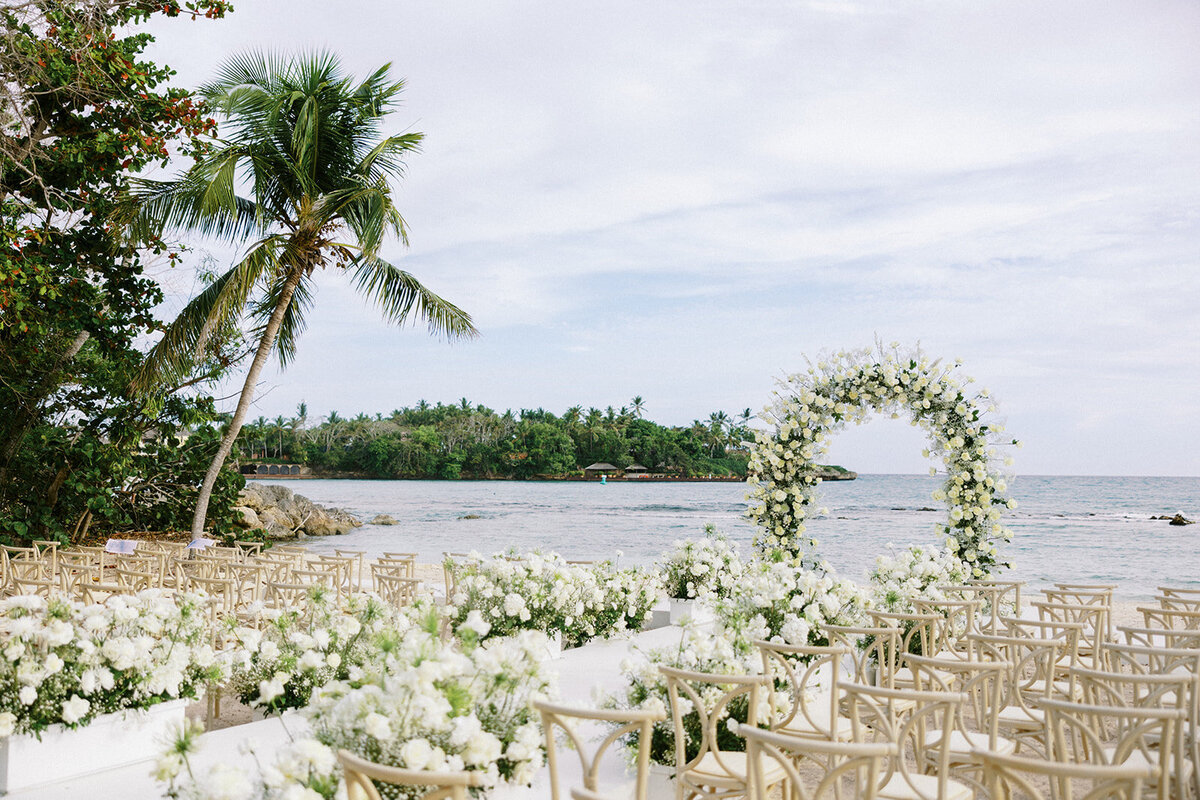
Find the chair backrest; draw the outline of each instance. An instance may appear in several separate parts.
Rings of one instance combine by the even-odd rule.
[[[307,603],[310,593],[313,589],[312,584],[302,583],[286,583],[269,581],[264,585],[263,601],[266,606],[277,609],[302,608]]]
[[[347,557],[320,555],[310,563],[310,568],[316,570],[326,570],[335,576],[335,586],[342,594],[347,594],[355,588],[355,572],[356,558],[352,556]]]
[[[1161,608],[1169,610],[1192,611],[1200,611],[1200,595],[1183,596],[1173,595],[1159,595],[1156,598]]]
[[[777,700],[780,683],[787,688],[787,708],[782,715],[769,721],[771,730],[790,727],[796,722],[805,723],[807,728],[831,738],[836,735],[841,695],[838,690],[842,659],[851,657],[851,650],[845,646],[802,646],[756,640],[753,644],[760,652],[763,665],[763,674],[772,678],[765,683],[769,698],[768,706],[774,713],[785,706]]]
[[[1157,743],[1178,742],[1179,728],[1187,719],[1184,709],[1096,705],[1053,698],[1041,698],[1037,703],[1046,713],[1046,724],[1052,760],[1114,765],[1135,762],[1157,764],[1160,770],[1158,777],[1159,797],[1171,797],[1169,785],[1178,766],[1175,761],[1181,754],[1175,746],[1156,747]]]
[[[769,731],[746,725],[738,725],[738,733],[746,739],[749,786],[748,800],[769,800],[774,797],[763,780],[764,768],[769,758],[785,774],[797,800],[819,800],[827,797],[872,800],[877,797],[881,774],[889,762],[900,755],[899,745],[891,742],[854,743],[827,741],[794,735],[781,731]],[[813,771],[803,770],[803,759],[811,759],[819,768],[814,786]]]
[[[841,660],[842,674],[857,683],[891,687],[895,684],[893,680],[901,659],[903,630],[894,626],[875,627],[863,627],[826,625],[821,627],[831,645],[841,646],[849,650],[849,654]]]
[[[264,542],[255,541],[239,541],[234,542],[234,547],[240,551],[243,559],[259,555],[262,551]]]
[[[290,571],[292,583],[311,585],[321,585],[336,591],[342,588],[339,582],[340,570],[319,568],[315,569],[302,569],[295,568]]]
[[[63,593],[57,580],[13,576],[11,580],[11,590],[13,595],[37,595],[47,598]]]
[[[729,708],[736,700],[739,704],[744,700],[747,706],[745,724],[755,726],[760,691],[766,679],[762,676],[705,674],[660,665],[659,670],[666,679],[671,708],[676,754],[676,782],[687,794],[688,787],[701,792],[704,786],[711,786],[713,778],[709,775],[699,779],[690,772],[707,756],[711,756],[713,764],[730,778],[727,783],[744,783],[744,778],[721,745],[723,739],[732,734],[726,724],[726,717],[737,710]],[[696,714],[700,736],[699,741],[689,740],[685,718]],[[710,686],[723,690],[716,693],[703,691]]]
[[[339,558],[348,558],[352,560],[353,564],[351,572],[351,585],[354,590],[361,590],[364,579],[364,570],[366,551],[335,548],[334,555]]]
[[[941,614],[945,619],[939,626],[941,635],[941,642],[932,642],[932,651],[922,655],[935,656],[943,650],[947,650],[957,653],[965,653],[966,649],[965,637],[980,632],[977,623],[981,606],[981,600],[973,599],[950,599],[938,601],[914,599],[912,603],[918,614],[927,615]]]
[[[202,577],[194,575],[190,575],[186,578],[188,591],[202,593],[209,599],[208,612],[213,617],[234,613],[237,602],[237,590],[236,579],[224,577]]]
[[[459,567],[472,559],[471,555],[467,553],[443,552],[443,570],[446,596],[448,603],[453,596],[457,581],[457,572]]]
[[[1083,702],[1097,706],[1105,706],[1139,708],[1181,708],[1188,712],[1188,719],[1195,718],[1197,696],[1200,685],[1200,675],[1193,672],[1163,673],[1123,673],[1073,668],[1068,673],[1072,684],[1079,687],[1078,693],[1070,696],[1082,696]]]
[[[1154,627],[1150,628],[1138,626],[1123,626],[1117,626],[1118,631],[1123,634],[1127,644],[1148,647],[1159,647],[1185,649],[1192,648],[1200,648],[1200,629],[1194,630],[1180,630]]]
[[[637,735],[637,773],[634,800],[647,800],[647,789],[652,731],[655,723],[666,720],[666,714],[655,710],[603,710],[574,708],[539,700],[532,703],[541,716],[545,738],[552,800],[560,800],[561,796],[555,730],[561,728],[578,755],[585,789],[593,792],[597,791],[597,774],[601,759],[611,746],[627,735]],[[611,728],[597,746],[588,747],[579,729],[581,722],[607,723]]]
[[[1158,586],[1157,590],[1160,595],[1166,597],[1200,597],[1200,586],[1178,587]]]
[[[381,800],[381,795],[374,783],[381,783],[412,787],[429,787],[429,791],[419,796],[421,800],[466,800],[468,788],[481,786],[485,774],[477,771],[437,772],[401,769],[377,764],[358,757],[345,750],[338,750],[337,757],[342,767],[347,793],[347,800]]]
[[[119,565],[114,572],[117,583],[133,592],[138,592],[153,588],[161,588],[162,580],[161,573],[153,570],[145,571],[125,568]]]
[[[386,602],[396,608],[402,608],[412,605],[417,599],[421,583],[418,579],[383,573],[375,573],[374,578],[374,585],[376,593]]]
[[[922,754],[921,763],[911,765],[906,757],[890,758],[886,771],[880,779],[881,787],[895,776],[899,776],[904,784],[905,794],[926,800],[940,800],[948,795],[952,738],[948,733],[959,728],[957,717],[966,698],[960,693],[893,689],[857,684],[843,684],[856,742],[884,742],[898,745],[900,753],[910,752]],[[936,775],[935,794],[929,794],[930,784],[916,777],[922,773]]]
[[[1191,611],[1176,609],[1145,607],[1138,607],[1137,611],[1143,615],[1144,626],[1148,628],[1158,628],[1178,630],[1200,630],[1200,611]]]
[[[984,661],[994,661],[1008,664],[1008,675],[1003,684],[1002,708],[1014,707],[1029,710],[1033,707],[1032,703],[1036,698],[1049,696],[1053,690],[1056,667],[1068,645],[1064,640],[1053,638],[1038,638],[1026,636],[1003,636],[975,635],[970,638],[972,659]]]
[[[1174,648],[1110,643],[1105,645],[1106,661],[1111,671],[1135,674],[1200,674],[1200,648]]]
[[[1032,800],[1141,800],[1143,785],[1158,774],[1157,768],[1149,764],[1100,765],[1087,763],[1068,763],[1004,754],[983,750],[973,750],[972,758],[982,765],[984,786],[989,798],[1028,798]]]
[[[1022,612],[1022,592],[1025,582],[1021,581],[1012,581],[977,579],[964,582],[965,587],[979,587],[996,593],[991,599],[995,608],[1006,610],[1001,615],[1020,616]],[[1011,608],[1011,612],[1006,611]]]
[[[930,658],[910,654],[905,661],[912,668],[915,690],[963,694],[964,700],[956,718],[958,729],[968,741],[972,737],[965,735],[972,731],[987,734],[990,749],[996,747],[999,732],[998,714],[1004,706],[1005,685],[1012,671],[1012,663],[996,660],[966,660],[953,657]]]
[[[936,655],[944,648],[946,641],[945,631],[946,619],[941,613],[917,613],[885,612],[872,610],[867,613],[876,627],[888,626],[895,627],[902,631],[900,652],[930,655]]]

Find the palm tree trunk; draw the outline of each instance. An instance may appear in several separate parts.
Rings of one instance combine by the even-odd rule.
[[[259,376],[274,345],[284,315],[291,301],[297,286],[304,274],[304,267],[299,265],[293,267],[286,280],[275,308],[263,332],[256,354],[247,374],[234,415],[202,483],[197,499],[197,505],[192,525],[192,538],[198,538],[203,535],[207,512],[212,492],[223,465],[231,450],[247,415]]]

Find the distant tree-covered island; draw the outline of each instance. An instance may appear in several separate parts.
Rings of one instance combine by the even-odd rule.
[[[619,471],[666,479],[706,477],[736,479],[746,476],[753,413],[748,408],[735,416],[719,410],[686,426],[665,426],[645,418],[641,396],[619,409],[573,406],[559,415],[541,408],[499,412],[465,398],[454,404],[420,402],[385,414],[344,416],[334,412],[312,425],[303,403],[294,417],[259,418],[246,423],[239,445],[242,463],[279,462],[307,465],[314,476],[389,479],[544,479],[583,477],[585,468],[598,464],[610,465]],[[852,479],[855,474],[841,467],[823,467],[822,476],[832,479]]]

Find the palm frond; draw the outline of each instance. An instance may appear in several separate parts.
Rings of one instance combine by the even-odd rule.
[[[198,162],[179,179],[169,181],[135,180],[131,192],[119,202],[114,213],[114,221],[126,228],[137,241],[145,241],[168,232],[193,232],[227,241],[240,242],[265,228],[266,221],[261,218],[256,203],[235,193],[236,169],[245,152],[230,145]]]
[[[279,237],[268,237],[256,244],[240,262],[219,277],[188,303],[175,320],[167,328],[161,340],[151,349],[133,381],[134,391],[145,391],[186,374],[205,357],[206,346],[213,338],[225,334],[236,327],[256,285],[265,274],[276,267]]]
[[[412,275],[381,259],[362,256],[350,268],[352,281],[359,291],[381,309],[389,322],[401,325],[407,322],[413,313],[425,322],[430,333],[447,339],[474,338],[479,334],[467,313],[427,289]]]

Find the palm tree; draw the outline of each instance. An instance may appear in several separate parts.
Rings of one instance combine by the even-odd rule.
[[[645,408],[645,404],[643,399],[640,395],[632,398],[631,405],[633,415],[638,419],[642,419]]]
[[[165,231],[192,231],[247,246],[242,259],[190,302],[149,355],[136,386],[143,390],[162,378],[186,371],[213,336],[238,326],[245,315],[254,321],[258,344],[233,417],[201,487],[192,526],[193,536],[202,534],[212,488],[240,430],[264,364],[273,349],[284,366],[291,360],[313,298],[315,270],[328,267],[345,272],[359,291],[381,308],[388,321],[401,325],[415,315],[427,322],[430,332],[453,339],[478,335],[467,314],[426,289],[415,277],[380,258],[379,250],[390,232],[407,245],[406,225],[393,201],[391,181],[403,176],[405,154],[417,150],[422,137],[418,132],[381,138],[379,126],[402,90],[403,82],[389,79],[387,64],[356,85],[331,54],[319,53],[286,59],[260,54],[237,55],[220,68],[216,81],[201,89],[207,103],[225,118],[229,133],[176,181],[144,181],[118,217],[139,237],[151,239]],[[236,196],[238,173],[253,195],[247,198]]]

